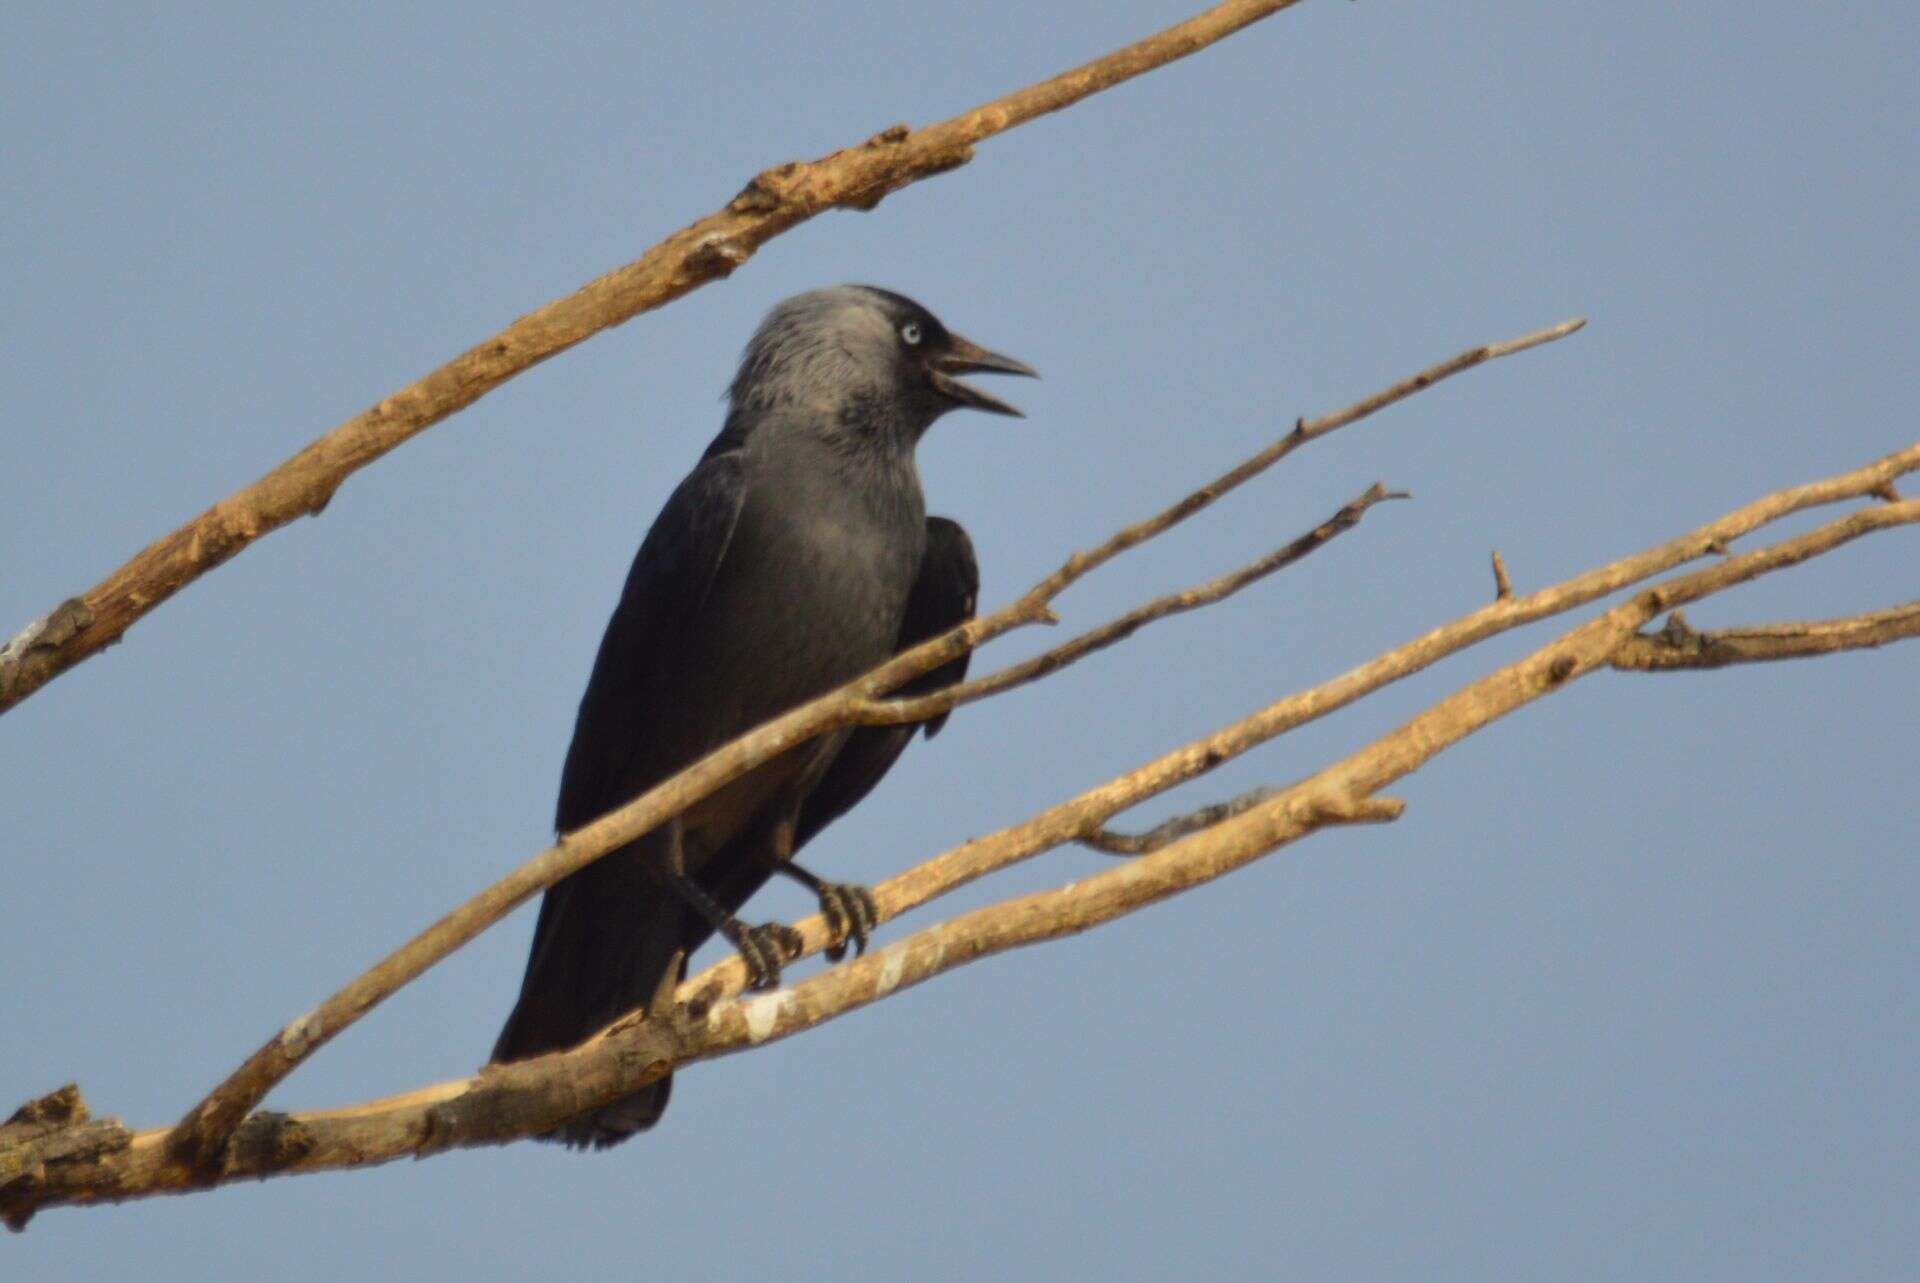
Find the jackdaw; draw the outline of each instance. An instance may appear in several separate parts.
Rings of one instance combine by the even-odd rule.
[[[915,463],[916,443],[938,417],[962,406],[1018,417],[1019,410],[953,377],[970,371],[1034,375],[1032,368],[959,337],[912,299],[876,287],[844,286],[803,293],[775,306],[748,345],[731,388],[725,426],[655,520],[637,554],[597,654],[563,770],[555,825],[564,834],[621,805],[734,737],[973,615],[978,575],[969,538],[954,521],[927,516]],[[796,945],[783,924],[745,925],[734,915],[774,871],[810,886],[836,934],[835,957],[851,942],[862,950],[875,917],[865,888],[825,882],[790,862],[793,852],[874,788],[918,726],[844,730],[796,747],[546,891],[520,994],[492,1052],[497,1063],[571,1047],[685,975],[688,957],[717,930],[742,952],[755,987],[773,987]],[[668,1102],[670,1077],[549,1133],[572,1146],[607,1147],[655,1124]],[[964,676],[964,656],[903,689],[934,690]]]

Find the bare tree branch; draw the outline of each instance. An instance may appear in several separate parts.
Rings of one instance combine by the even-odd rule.
[[[730,274],[768,240],[831,208],[871,209],[890,192],[970,161],[974,144],[1213,44],[1298,0],[1229,0],[1175,26],[1072,70],[917,131],[898,124],[859,144],[811,162],[784,164],[757,174],[730,203],[671,235],[629,263],[536,310],[427,375],[339,425],[260,478],[143,550],[101,583],[27,626],[0,650],[0,714],[53,678],[117,640],[145,613],[264,535],[303,515],[319,514],[348,476],[524,371],[606,329]]]
[[[776,992],[742,998],[726,992],[730,959],[680,987],[683,1007],[630,1014],[578,1049],[486,1070],[482,1075],[355,1107],[307,1115],[256,1115],[223,1151],[218,1170],[181,1164],[164,1130],[149,1131],[77,1161],[43,1158],[24,1165],[0,1137],[0,1173],[32,1169],[0,1186],[0,1212],[17,1224],[41,1206],[123,1199],[277,1173],[353,1166],[534,1134],[643,1086],[674,1068],[791,1036],[978,958],[1085,930],[1230,872],[1326,825],[1396,819],[1402,805],[1377,793],[1490,723],[1611,663],[1656,615],[1817,556],[1867,534],[1920,522],[1920,499],[1857,510],[1812,530],[1640,591],[1529,655],[1463,687],[1350,756],[1207,827],[1092,877],[967,913]],[[1883,491],[1898,473],[1920,467],[1920,443],[1854,473],[1769,496],[1681,538],[1531,595],[1495,603],[1278,706],[1334,699],[1357,675],[1406,666],[1480,628],[1492,611],[1505,626],[1529,611],[1558,613],[1588,601],[1595,585],[1644,579],[1662,551],[1684,542],[1695,555],[1799,507]],[[1121,804],[1112,793],[1136,795],[1161,763],[1151,763],[1075,800],[1077,818],[1045,846],[1091,836]],[[875,888],[884,915],[898,914],[928,884],[951,879],[934,866],[968,859],[976,841]],[[825,925],[817,916],[800,925],[812,949],[825,943]],[[1261,712],[1220,734],[1261,722]]]
[[[1624,671],[1660,672],[1716,668],[1736,664],[1818,656],[1846,650],[1874,648],[1898,640],[1920,636],[1920,601],[1887,610],[1824,621],[1775,623],[1745,628],[1699,632],[1690,627],[1679,610],[1674,611],[1661,631],[1637,634],[1612,655],[1611,666]]]
[[[1092,653],[1126,639],[1148,623],[1214,604],[1279,570],[1295,563],[1358,524],[1368,509],[1381,501],[1411,498],[1406,491],[1389,491],[1377,482],[1315,528],[1286,545],[1212,581],[1159,597],[1045,652],[985,676],[924,697],[864,701],[855,706],[859,721],[869,724],[892,724],[921,721],[957,706],[1036,681]]]
[[[272,1175],[356,1167],[461,1147],[505,1142],[550,1129],[570,1116],[652,1082],[675,1066],[728,1054],[791,1035],[992,953],[1087,928],[1156,899],[1079,896],[1055,905],[1071,887],[962,916],[782,990],[713,1007],[683,1007],[666,1019],[626,1019],[577,1049],[487,1068],[481,1074],[350,1108],[292,1115],[262,1113],[249,1118],[226,1149],[217,1172],[179,1163],[164,1128],[131,1135],[114,1152],[79,1163],[44,1162],[33,1180],[0,1187],[0,1217],[17,1230],[42,1207],[107,1202],[186,1191]],[[1384,798],[1305,809],[1289,839],[1325,825],[1396,818],[1400,805]]]
[[[183,1118],[174,1141],[181,1161],[210,1164],[249,1111],[314,1051],[377,1004],[536,893],[601,856],[630,842],[732,780],[810,737],[865,720],[895,720],[888,708],[917,708],[927,701],[876,703],[873,697],[1015,628],[1053,618],[1050,601],[1094,569],[1187,518],[1296,449],[1452,375],[1499,356],[1517,353],[1576,332],[1584,322],[1575,319],[1512,341],[1473,348],[1320,420],[1299,422],[1286,437],[1150,519],[1125,528],[1095,549],[1076,554],[1009,606],[931,639],[842,688],[809,702],[733,741],[627,804],[574,831],[413,938],[264,1044]],[[978,683],[925,697],[943,710],[986,693]],[[1096,649],[1084,644],[1074,658]]]

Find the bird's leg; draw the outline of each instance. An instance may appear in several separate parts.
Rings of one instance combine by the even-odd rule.
[[[869,888],[859,884],[826,882],[788,859],[775,870],[808,887],[816,895],[834,941],[826,950],[828,958],[837,961],[845,956],[847,944],[851,938],[857,956],[863,953],[870,935],[877,926],[878,916],[877,905]]]
[[[790,815],[774,824],[766,850],[773,871],[800,882],[815,894],[828,925],[832,941],[826,950],[829,960],[838,961],[845,957],[848,940],[853,941],[856,956],[863,954],[870,935],[878,924],[877,906],[869,889],[857,884],[827,882],[794,863],[792,856],[797,815]]]
[[[678,816],[669,822],[662,880],[688,903],[717,932],[730,941],[740,953],[748,969],[748,989],[770,989],[778,986],[783,965],[800,953],[802,946],[800,935],[789,926],[776,921],[751,926],[730,914],[685,872],[682,820]]]

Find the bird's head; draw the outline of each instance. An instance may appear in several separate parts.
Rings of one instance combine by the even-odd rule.
[[[847,285],[801,293],[775,306],[749,343],[729,393],[736,412],[787,405],[811,407],[832,414],[837,422],[860,422],[905,432],[911,441],[948,410],[968,407],[1019,417],[1021,411],[955,376],[969,373],[1004,373],[1038,377],[1029,365],[986,349],[950,331],[925,308],[905,296],[871,286]]]

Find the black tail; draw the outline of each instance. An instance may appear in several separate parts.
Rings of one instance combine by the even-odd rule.
[[[575,1046],[627,1011],[647,1005],[670,970],[683,980],[689,948],[682,941],[685,911],[641,871],[642,851],[633,848],[612,854],[554,886],[544,896],[521,993],[495,1044],[491,1060],[509,1062]],[[666,1108],[671,1090],[671,1076],[589,1114],[580,1116],[541,1137],[576,1147],[607,1148],[655,1125]]]

